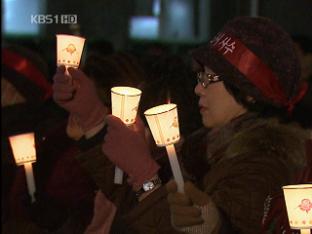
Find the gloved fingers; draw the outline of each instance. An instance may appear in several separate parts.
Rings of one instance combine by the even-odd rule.
[[[53,96],[54,100],[68,100],[72,98],[73,96],[73,91],[74,91],[73,87],[69,87],[66,85],[58,84],[54,84],[52,88],[53,88]]]
[[[209,200],[210,200],[207,194],[204,192],[200,190],[192,183],[188,181],[188,182],[185,183],[184,188],[185,194],[190,198],[193,203],[200,206],[204,206],[204,205],[208,204]]]
[[[182,227],[196,225],[202,224],[205,221],[200,217],[191,217],[179,215],[172,215],[172,220],[174,225],[178,227]]]
[[[68,75],[62,74],[56,74],[55,76],[54,74],[53,81],[53,85],[56,84],[68,84],[66,85],[71,86],[71,79]]]
[[[172,205],[171,204],[170,209],[171,214],[176,215],[192,217],[201,217],[201,210],[199,208],[192,206],[186,206],[176,205]]]
[[[140,119],[139,113],[136,118],[135,124],[133,126],[133,130],[138,133],[144,137],[145,137],[145,125],[141,118]]]
[[[166,189],[168,193],[173,193],[177,192],[177,185],[175,181],[174,180],[170,180],[165,186],[166,186]]]
[[[66,69],[64,65],[61,65],[57,67],[56,72],[58,74],[64,74]]]
[[[113,131],[115,130],[107,130],[107,132],[104,138],[104,142],[103,145],[104,149],[108,148],[106,149],[115,148],[117,145],[115,144],[118,144],[118,148],[120,145],[120,139],[121,141],[120,137],[117,136],[116,132]]]
[[[93,81],[90,79],[89,79],[85,73],[79,69],[73,68],[74,67],[70,67],[67,69],[69,73],[73,79],[74,80],[79,81],[79,83],[84,83],[89,81]]]
[[[75,89],[75,86],[74,88],[71,84],[70,86],[68,83],[59,82],[61,83],[57,82],[55,83],[54,83],[52,87],[54,93],[55,92],[59,93],[64,92],[69,92],[73,93]]]
[[[115,116],[111,115],[107,115],[105,120],[108,127],[107,131],[111,130],[115,131],[117,129],[123,129],[121,128],[127,129],[127,126],[123,123],[121,119]]]
[[[73,93],[71,92],[57,92],[53,93],[53,98],[56,102],[61,101],[68,101],[72,99],[73,95]]]
[[[177,193],[169,193],[167,197],[167,200],[170,205],[176,205],[185,206],[189,206],[193,204],[191,200],[188,197],[181,193],[175,192]]]

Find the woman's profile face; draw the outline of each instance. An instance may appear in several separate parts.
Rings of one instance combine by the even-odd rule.
[[[195,88],[195,92],[199,97],[199,107],[203,125],[208,128],[216,128],[220,127],[229,122],[236,117],[246,112],[247,111],[243,106],[236,102],[234,98],[227,90],[224,85],[222,80],[219,82],[209,83],[205,88],[199,81]],[[212,70],[205,66],[202,75],[216,75]]]

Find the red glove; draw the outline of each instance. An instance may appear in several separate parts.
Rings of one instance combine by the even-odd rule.
[[[105,137],[104,142],[102,146],[102,150],[107,157],[116,165],[129,175],[129,181],[132,185],[135,191],[142,186],[143,182],[153,177],[157,172],[160,166],[152,158],[149,150],[148,145],[145,141],[144,136],[142,132],[142,125],[144,125],[138,116],[136,122],[132,128],[128,127],[117,117],[110,115],[106,116],[107,132]]]
[[[91,129],[96,126],[103,121],[105,116],[108,112],[108,108],[103,105],[101,101],[97,95],[97,91],[93,81],[88,78],[83,72],[77,69],[71,68],[67,68],[71,76],[66,75],[64,74],[65,70],[65,66],[60,66],[62,67],[58,67],[57,71],[53,78],[54,81],[53,86],[53,97],[55,102],[73,115],[77,116],[80,125],[85,132]],[[72,77],[73,82],[71,82],[71,77]]]

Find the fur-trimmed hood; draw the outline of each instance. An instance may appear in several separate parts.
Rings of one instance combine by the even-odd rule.
[[[212,165],[225,160],[241,156],[250,157],[257,155],[257,157],[278,157],[283,161],[291,166],[295,170],[303,167],[306,163],[305,150],[305,143],[309,137],[308,132],[304,130],[296,124],[284,124],[273,118],[267,119],[259,118],[256,114],[250,113],[239,117],[223,127],[218,132],[213,132],[206,129],[201,129],[188,138],[185,143],[182,150],[182,164],[187,173],[190,174],[198,179],[202,178]]]
[[[308,138],[308,133],[301,128],[296,124],[282,124],[276,119],[259,119],[250,127],[234,134],[232,138],[232,141],[225,153],[225,158],[235,157],[236,155],[247,154],[254,152],[263,152],[267,154],[262,156],[280,157],[296,167],[301,168],[305,165],[306,160],[305,155],[305,143]]]

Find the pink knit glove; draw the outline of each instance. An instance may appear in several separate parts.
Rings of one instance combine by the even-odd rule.
[[[94,204],[94,215],[90,224],[85,231],[84,234],[109,234],[110,232],[111,225],[113,221],[117,209],[115,205],[109,200],[106,197],[101,191],[98,191],[95,197]]]
[[[62,67],[58,67],[57,71],[53,78],[54,81],[53,86],[53,98],[56,103],[60,106],[65,109],[73,115],[77,117],[80,125],[85,132],[91,129],[96,126],[103,121],[109,109],[103,105],[97,94],[96,88],[93,81],[86,76],[83,72],[78,69],[68,68],[68,72],[70,73],[71,77],[65,74],[65,66],[60,66]]]
[[[136,190],[142,186],[143,182],[153,177],[157,172],[160,166],[152,158],[147,144],[142,133],[142,127],[138,126],[143,125],[142,121],[138,117],[135,124],[132,128],[128,127],[118,118],[109,114],[106,118],[107,131],[102,148],[103,153],[116,165],[129,175],[129,181],[132,185],[134,190]]]

